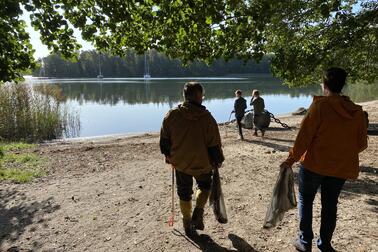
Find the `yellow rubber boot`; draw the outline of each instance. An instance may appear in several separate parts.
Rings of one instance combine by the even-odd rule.
[[[205,206],[210,194],[210,191],[208,190],[204,190],[198,189],[196,193],[196,206],[193,212],[192,221],[194,228],[200,230],[204,230],[203,216],[204,210],[204,206]]]
[[[199,208],[202,209],[204,208],[206,204],[210,194],[210,190],[204,190],[198,189],[196,192],[196,204],[195,208]]]
[[[189,201],[180,200],[180,208],[182,216],[183,222],[183,226],[186,232],[187,231],[191,229],[191,217],[192,207],[192,203],[193,202]]]

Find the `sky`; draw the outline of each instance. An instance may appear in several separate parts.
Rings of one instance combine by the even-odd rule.
[[[35,51],[34,56],[36,59],[48,56],[49,55],[49,51],[47,47],[48,46],[43,45],[40,39],[40,35],[39,31],[35,31],[31,26],[29,15],[31,14],[25,11],[24,10],[24,14],[20,17],[27,23],[27,29],[26,29],[30,36],[30,40],[33,47]],[[94,48],[91,44],[91,43],[84,41],[81,36],[80,31],[74,28],[74,35],[82,46],[81,50],[89,50]]]

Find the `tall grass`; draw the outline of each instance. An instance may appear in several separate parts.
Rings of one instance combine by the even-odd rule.
[[[68,137],[77,135],[80,129],[80,123],[78,115],[70,111],[64,104],[64,98],[58,86],[51,85],[39,86],[30,86],[26,84],[20,84],[8,83],[0,86],[0,139],[8,141],[19,141],[36,142],[44,140],[49,140],[64,137]]]

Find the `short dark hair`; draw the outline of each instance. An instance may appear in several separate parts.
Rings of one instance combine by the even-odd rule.
[[[190,81],[192,82],[187,82],[184,86],[183,93],[185,100],[186,100],[190,101],[194,99],[196,94],[199,92],[203,94],[204,90],[203,86],[198,82]]]
[[[336,67],[331,67],[324,72],[323,77],[323,81],[331,92],[336,93],[341,93],[342,90],[346,83],[347,72],[344,69]]]
[[[242,91],[241,90],[237,90],[236,89],[235,94],[240,95],[242,95]]]

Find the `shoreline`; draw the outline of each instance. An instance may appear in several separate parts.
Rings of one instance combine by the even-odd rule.
[[[50,143],[69,142],[73,142],[94,141],[109,141],[113,139],[121,139],[135,137],[140,137],[146,135],[155,135],[159,134],[159,131],[149,131],[147,132],[141,132],[119,133],[113,134],[99,135],[93,136],[79,137],[67,138],[55,139],[50,141],[42,142],[45,143]],[[276,118],[281,120],[283,119],[287,119],[293,117],[303,117],[300,115],[293,115],[291,114],[295,111],[283,114],[282,114],[275,116]],[[371,100],[373,101],[369,101],[360,103],[355,103],[362,106],[373,104],[378,102],[378,100]],[[228,125],[228,121],[224,122],[217,123],[219,127],[223,127]],[[231,124],[233,123],[233,120],[230,120]]]
[[[303,116],[289,116],[282,119],[294,130],[287,130],[271,125],[264,138],[252,136],[252,130],[245,131],[245,141],[237,140],[238,131],[235,126],[219,126],[225,161],[219,170],[229,222],[222,225],[215,220],[212,208],[206,205],[204,219],[206,229],[199,234],[206,239],[197,243],[188,242],[183,233],[177,195],[174,195],[175,221],[173,228],[168,226],[167,221],[171,213],[172,168],[165,163],[159,148],[159,134],[150,134],[113,138],[104,138],[100,141],[88,140],[37,145],[29,150],[16,150],[17,153],[32,153],[46,159],[46,175],[26,184],[20,184],[0,181],[0,210],[0,251],[195,251],[235,251],[242,247],[239,251],[290,252],[294,250],[291,244],[298,231],[298,209],[289,210],[276,228],[268,230],[262,228],[266,212],[277,177],[280,163],[286,158],[293,144]],[[370,220],[377,219],[378,205],[378,135],[369,135],[369,147],[360,154],[360,174],[358,179],[346,182],[339,200],[337,225],[332,244],[337,251],[356,251],[361,252],[378,251],[377,236],[378,223]],[[378,125],[378,101],[363,103],[363,109],[368,111],[371,126]],[[313,225],[315,236],[318,236],[321,213],[319,193],[315,198]],[[299,164],[292,168],[297,178]]]

